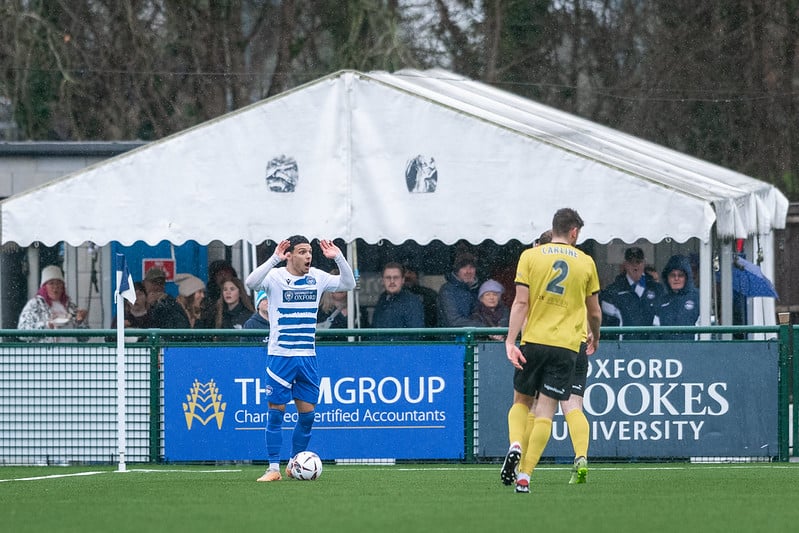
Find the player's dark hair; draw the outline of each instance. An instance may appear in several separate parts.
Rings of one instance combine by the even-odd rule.
[[[552,233],[558,235],[567,235],[571,229],[576,228],[581,229],[584,225],[583,220],[575,210],[570,208],[561,208],[554,214],[552,224]]]
[[[288,246],[287,252],[293,252],[296,245],[301,244],[310,244],[309,240],[305,237],[301,235],[295,235],[288,238],[289,244],[289,248]]]

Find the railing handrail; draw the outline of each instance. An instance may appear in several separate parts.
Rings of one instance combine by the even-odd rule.
[[[460,337],[468,335],[481,336],[507,334],[507,328],[499,327],[449,327],[445,328],[382,328],[320,329],[315,332],[321,338],[332,336],[347,336],[380,337],[400,335],[406,337],[440,337],[445,336]],[[631,334],[685,333],[704,334],[728,334],[779,333],[781,325],[734,325],[730,326],[714,325],[712,326],[648,326],[604,327],[601,331],[604,336]],[[269,329],[160,329],[156,328],[140,329],[125,329],[125,335],[132,337],[152,337],[171,336],[194,337],[263,337],[269,334]],[[116,337],[117,329],[82,329],[50,329],[44,330],[22,329],[0,329],[0,337],[74,337],[78,338],[95,337]],[[799,325],[790,325],[792,331],[799,331]]]

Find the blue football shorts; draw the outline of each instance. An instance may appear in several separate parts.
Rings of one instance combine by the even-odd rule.
[[[319,398],[319,379],[317,361],[316,356],[285,356],[269,355],[267,359],[266,378],[265,382],[267,401],[274,404],[284,405],[295,399],[316,405]]]

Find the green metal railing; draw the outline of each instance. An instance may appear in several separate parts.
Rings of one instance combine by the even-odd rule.
[[[0,330],[0,463],[114,462],[116,446],[116,330],[59,330],[56,343],[52,331]],[[128,458],[129,462],[160,462],[163,454],[163,386],[162,351],[164,347],[191,344],[197,346],[246,345],[262,342],[267,330],[154,330],[125,330],[126,339],[137,339],[126,343],[128,425],[129,443]],[[799,456],[799,408],[790,413],[793,392],[799,383],[799,365],[794,352],[799,346],[799,326],[777,326],[744,326],[603,328],[603,336],[631,333],[690,333],[724,340],[726,336],[758,336],[773,339],[779,346],[778,423],[779,461]],[[503,335],[505,328],[435,328],[431,329],[352,329],[318,330],[319,343],[327,343],[331,337],[348,339],[354,342],[383,343],[393,336],[421,339],[417,341],[402,341],[422,344],[455,342],[464,346],[464,457],[467,462],[476,461],[475,448],[475,363],[477,346],[491,335]],[[65,397],[74,403],[70,405],[61,402]]]

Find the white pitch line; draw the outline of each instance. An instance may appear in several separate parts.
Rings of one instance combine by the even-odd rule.
[[[773,468],[797,468],[791,465],[768,463],[761,463],[748,465],[719,463],[715,463],[700,465],[687,465],[681,466],[677,465],[669,466],[642,466],[640,463],[634,467],[621,467],[607,466],[600,463],[591,467],[589,463],[589,468],[595,471],[620,471],[633,469],[640,470],[691,470],[715,468],[715,469],[726,468],[734,469]],[[395,470],[404,471],[471,470],[477,471],[497,470],[502,466],[500,465],[488,467],[451,466],[433,467],[399,467]],[[542,470],[547,471],[559,471],[571,469],[571,465],[564,464],[560,466],[549,465],[536,467],[536,471]],[[392,465],[380,465],[382,464],[368,465],[359,464],[354,466],[360,467],[367,466],[370,468],[378,467],[393,468]],[[352,465],[341,465],[349,467]]]
[[[41,476],[34,477],[22,478],[0,479],[0,482],[23,481],[29,481],[50,479],[70,477],[81,476],[86,476],[102,474],[108,473],[109,472],[96,471],[91,472],[84,472],[68,474],[60,474]]]
[[[129,469],[129,472],[156,473],[161,473],[163,472],[172,473],[176,472],[181,473],[222,473],[241,472],[241,469],[226,469],[204,470],[178,469]]]
[[[0,483],[16,481],[28,481],[43,480],[70,477],[95,475],[111,473],[125,473],[130,472],[153,473],[171,473],[175,472],[188,473],[222,473],[241,472],[241,469],[205,470],[173,469],[131,469],[126,472],[112,471],[99,471],[83,472],[67,474],[57,474],[41,476],[21,478],[0,479]]]

